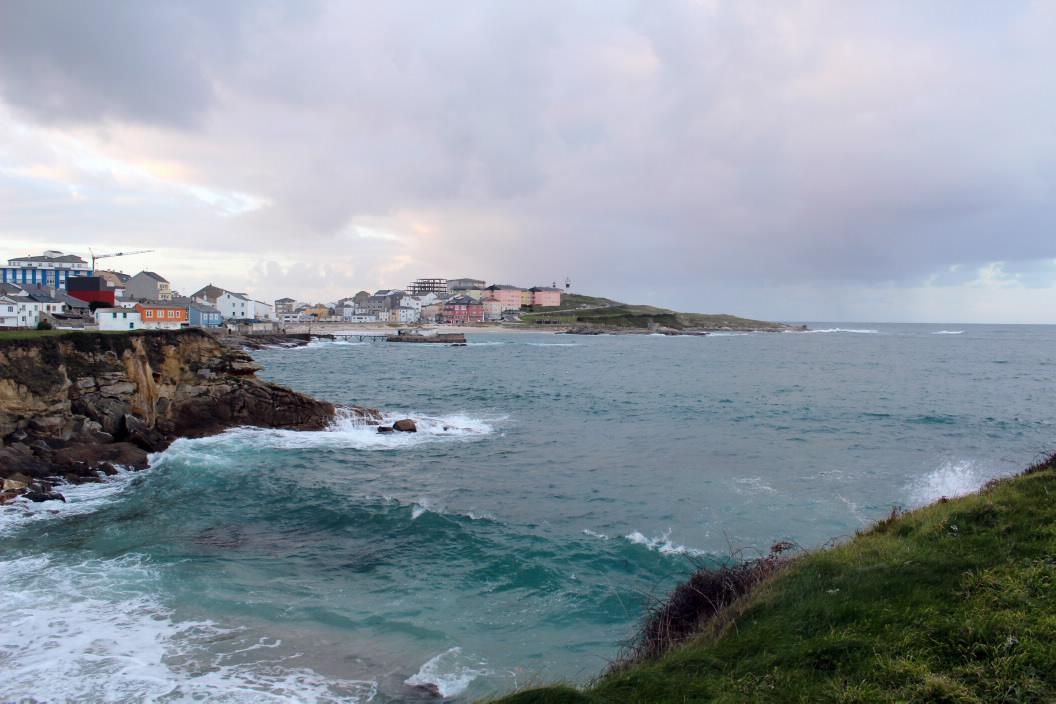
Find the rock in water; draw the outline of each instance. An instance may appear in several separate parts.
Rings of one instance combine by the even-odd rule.
[[[379,434],[380,433],[390,433],[394,432],[393,427],[389,426],[378,426],[377,430]]]
[[[396,421],[393,425],[393,429],[397,431],[406,432],[417,432],[416,423],[410,419],[403,419]]]

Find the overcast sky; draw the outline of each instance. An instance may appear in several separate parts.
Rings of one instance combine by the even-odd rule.
[[[121,271],[158,270],[185,293],[209,282],[266,299],[332,300],[364,288],[401,287],[420,276],[471,277],[529,286],[571,279],[576,291],[700,312],[726,312],[768,319],[967,322],[1056,322],[1056,2],[665,1],[529,2],[354,2],[5,0],[0,3],[0,258],[54,248],[81,253],[150,247],[155,253],[109,261]]]

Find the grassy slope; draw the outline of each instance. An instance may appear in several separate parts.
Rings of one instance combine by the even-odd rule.
[[[506,704],[697,702],[1056,702],[1056,469],[1051,462],[1033,472],[995,483],[975,495],[936,504],[882,524],[846,544],[800,557],[770,582],[740,602],[724,628],[714,627],[660,658],[605,677],[585,692],[559,687],[522,692],[503,699]]]
[[[642,305],[629,305],[602,298],[571,294],[563,296],[562,306],[555,308],[538,308],[521,316],[523,321],[532,322],[542,320],[567,324],[580,324],[614,328],[648,328],[650,323],[675,329],[721,330],[747,330],[784,329],[784,325],[763,321],[751,320],[729,315],[718,315],[679,313],[668,309]],[[578,310],[581,306],[591,306],[586,309]]]

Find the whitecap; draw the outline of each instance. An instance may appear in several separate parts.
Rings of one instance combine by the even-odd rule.
[[[288,702],[295,701],[367,703],[377,696],[377,683],[370,681],[329,678],[302,664],[302,656],[273,638],[205,621],[177,621],[155,596],[160,578],[155,568],[142,558],[130,555],[114,559],[93,559],[71,565],[43,555],[0,561],[0,590],[5,596],[4,628],[0,656],[4,663],[4,696],[14,700],[119,702],[146,701]]]
[[[411,412],[385,415],[380,422],[387,426],[402,418],[414,418],[418,431],[414,433],[379,433],[376,427],[351,414],[339,414],[329,429],[318,431],[301,431],[247,427],[238,427],[207,438],[177,440],[161,455],[162,459],[188,455],[222,462],[223,450],[231,445],[249,445],[260,448],[291,449],[336,448],[370,451],[403,449],[433,443],[477,441],[496,432],[495,424],[506,420],[507,416],[491,418],[478,418],[462,414],[427,416]],[[209,454],[218,450],[220,454]]]
[[[607,540],[610,538],[605,534],[594,531],[590,529],[583,529],[582,533],[588,536],[602,540]]]
[[[941,330],[939,331],[935,331],[930,334],[937,335],[959,335],[965,332],[962,330]]]
[[[709,555],[707,551],[691,548],[671,542],[670,537],[671,530],[669,529],[656,538],[649,538],[637,530],[623,537],[633,544],[640,545],[665,555],[680,555],[697,557]]]
[[[911,483],[907,490],[912,506],[921,506],[929,504],[943,497],[952,498],[965,495],[976,491],[992,477],[978,470],[975,463],[970,461],[948,462]]]
[[[98,482],[89,482],[77,485],[59,485],[55,490],[63,495],[67,502],[53,500],[39,503],[20,498],[8,504],[0,506],[0,537],[28,524],[37,521],[92,513],[115,501],[127,488],[138,472],[118,467],[118,473],[112,476],[102,476]]]
[[[466,342],[467,346],[498,346],[508,344],[504,341],[489,341],[485,342]]]
[[[404,681],[409,686],[434,686],[440,696],[446,699],[461,695],[477,677],[490,674],[483,661],[475,660],[464,655],[461,648],[457,646],[435,656],[422,665],[418,672]]]

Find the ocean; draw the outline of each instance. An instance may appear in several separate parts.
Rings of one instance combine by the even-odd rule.
[[[846,538],[892,511],[971,491],[990,479],[1017,471],[1056,446],[1056,326],[811,324],[811,332],[674,337],[471,334],[468,347],[327,342],[255,353],[266,377],[333,402],[380,407],[390,416],[420,419],[418,434],[382,435],[344,419],[324,433],[239,428],[209,439],[179,441],[153,458],[151,469],[67,489],[68,501],[0,508],[0,592],[5,596],[0,641],[0,700],[131,702],[397,702],[426,700],[413,685],[431,685],[451,700],[467,701],[543,682],[586,683],[613,660],[647,608],[699,565],[762,553],[782,539],[810,550]]]

